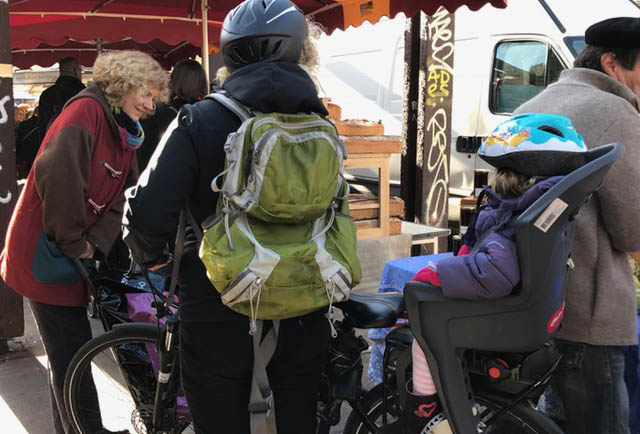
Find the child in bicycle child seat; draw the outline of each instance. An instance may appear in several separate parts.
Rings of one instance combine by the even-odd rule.
[[[453,298],[470,299],[491,299],[508,296],[521,279],[513,225],[508,222],[525,210],[554,185],[566,174],[584,163],[583,154],[586,150],[584,142],[566,117],[547,115],[521,115],[512,118],[499,125],[483,144],[478,154],[497,169],[492,179],[490,187],[485,187],[478,207],[471,220],[458,255],[443,259],[437,264],[431,263],[415,275],[413,280],[424,282],[441,288],[445,295]],[[413,382],[404,416],[405,432],[422,434],[446,432],[447,423],[436,393],[436,388],[423,352],[414,338],[412,349]]]

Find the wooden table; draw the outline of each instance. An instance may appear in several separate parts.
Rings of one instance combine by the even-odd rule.
[[[392,153],[400,153],[402,149],[402,143],[399,136],[340,136],[347,148],[348,158],[345,162],[345,168],[378,168],[378,190],[379,226],[375,228],[359,228],[357,234],[358,239],[376,238],[390,235],[389,224],[389,202],[390,190],[389,175],[390,158]],[[357,210],[358,204],[354,204],[352,208]],[[365,206],[371,209],[371,204]]]
[[[412,238],[412,245],[424,244],[431,243],[433,247],[433,253],[435,254],[439,253],[438,244],[439,238],[443,236],[450,236],[451,230],[447,228],[435,227],[426,225],[402,221],[402,233],[410,234]]]

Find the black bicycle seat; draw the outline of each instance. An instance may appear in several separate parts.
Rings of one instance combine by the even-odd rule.
[[[342,310],[345,315],[353,321],[354,327],[363,329],[374,328],[385,328],[393,326],[396,322],[399,314],[404,310],[403,294],[399,292],[390,292],[371,295],[357,294],[351,293],[350,298],[347,300],[334,305]]]

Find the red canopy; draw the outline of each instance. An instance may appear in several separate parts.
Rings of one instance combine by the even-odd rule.
[[[139,43],[148,43],[156,39],[174,47],[185,41],[196,47],[202,47],[201,0],[9,0],[11,35],[11,45],[13,49],[33,49],[44,43],[55,46],[66,44],[69,40],[80,41],[90,41],[100,38],[105,41],[115,42],[130,39]],[[343,29],[351,25],[357,26],[364,21],[377,22],[383,15],[392,17],[401,11],[410,17],[419,10],[431,15],[440,5],[452,12],[463,4],[475,10],[487,3],[497,7],[506,7],[506,0],[293,0],[304,12],[326,27],[329,33],[338,28]],[[228,11],[238,4],[240,0],[209,0],[208,16],[209,44],[217,48],[221,23]]]
[[[43,43],[32,49],[12,49],[12,64],[19,68],[26,69],[34,65],[45,67],[50,66],[67,56],[73,56],[84,66],[89,67],[93,65],[99,50],[138,50],[149,54],[168,70],[180,60],[194,57],[200,53],[201,49],[185,41],[173,46],[157,39],[144,43],[140,43],[128,38],[118,42],[81,42],[70,40],[59,46]]]

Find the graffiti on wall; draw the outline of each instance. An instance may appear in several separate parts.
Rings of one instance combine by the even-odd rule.
[[[426,185],[425,212],[426,224],[434,226],[447,226],[450,145],[451,90],[453,73],[453,16],[441,7],[428,21],[427,27],[429,44],[428,49],[426,80],[426,105],[425,122],[424,165]]]
[[[452,58],[454,50],[453,38],[453,32],[451,24],[451,15],[442,7],[429,19],[428,26],[428,32],[430,44],[430,63],[427,70],[427,104],[433,104],[438,102],[442,102],[441,98],[450,96],[450,85],[452,74]]]
[[[0,101],[0,126],[5,124],[9,121],[10,117],[7,112],[6,104],[11,101],[11,97],[9,95],[5,95]],[[7,204],[11,201],[12,197],[11,191],[7,191],[6,195],[0,197],[0,203]],[[3,151],[3,145],[4,144],[0,143],[0,153],[4,152]],[[0,171],[2,170],[2,166],[0,166]]]

